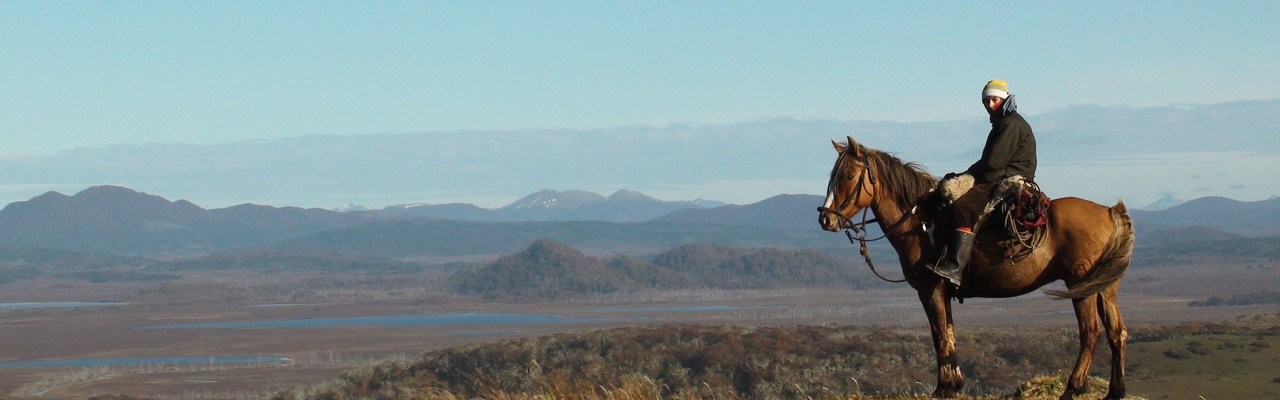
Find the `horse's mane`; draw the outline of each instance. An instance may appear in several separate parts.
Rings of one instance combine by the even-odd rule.
[[[936,180],[932,175],[928,173],[924,166],[916,162],[905,162],[891,154],[881,151],[863,147],[879,182],[878,187],[882,190],[886,190],[891,199],[903,210],[911,210],[920,198],[935,186]]]

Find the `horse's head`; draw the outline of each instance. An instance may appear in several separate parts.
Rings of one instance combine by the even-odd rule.
[[[854,141],[851,137],[847,137],[848,141],[846,146],[832,140],[832,143],[839,154],[831,173],[826,198],[823,206],[818,208],[820,225],[825,230],[835,232],[851,224],[850,218],[861,209],[871,206],[876,193],[876,180],[871,170],[871,162],[868,156],[870,151]]]

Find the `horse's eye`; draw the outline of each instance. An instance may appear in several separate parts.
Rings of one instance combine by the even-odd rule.
[[[846,180],[851,180],[855,179],[855,176],[851,174],[844,176],[845,181]]]

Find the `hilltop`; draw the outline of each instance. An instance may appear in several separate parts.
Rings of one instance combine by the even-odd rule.
[[[604,294],[649,289],[708,288],[726,289],[839,286],[858,287],[866,284],[866,276],[848,263],[816,250],[765,249],[749,249],[707,244],[686,245],[669,250],[647,259],[624,255],[603,259],[588,256],[578,250],[549,239],[538,239],[522,250],[508,254],[491,263],[459,271],[450,278],[449,287],[459,294],[476,294],[491,298],[532,298],[553,299],[593,294]]]
[[[1192,226],[1201,226],[1245,236],[1273,236],[1280,235],[1280,197],[1251,202],[1243,202],[1222,197],[1211,196],[1195,199],[1169,208],[1156,211],[1131,210],[1135,225],[1142,234]]]
[[[205,209],[185,200],[170,201],[162,197],[115,186],[94,186],[70,196],[55,192],[49,192],[26,201],[12,203],[0,210],[0,243],[78,252],[139,256],[186,256],[277,242],[333,229],[365,223],[376,217],[368,214],[331,212],[327,210],[290,207],[280,208],[250,204],[218,209]]]

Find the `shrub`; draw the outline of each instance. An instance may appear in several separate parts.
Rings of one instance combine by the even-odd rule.
[[[1193,356],[1187,351],[1182,349],[1170,349],[1163,352],[1163,354],[1167,357],[1179,360],[1184,360],[1189,359]]]

